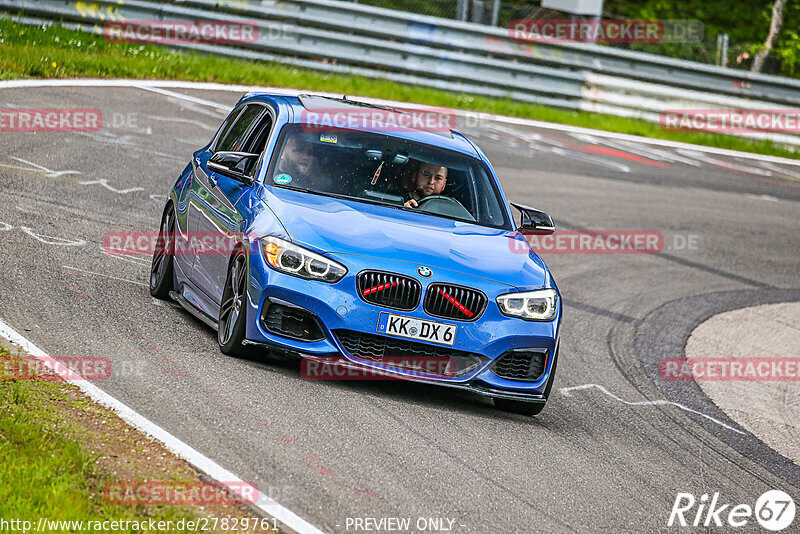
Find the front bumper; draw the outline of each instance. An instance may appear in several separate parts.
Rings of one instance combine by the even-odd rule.
[[[247,335],[248,343],[296,353],[304,357],[322,360],[352,369],[366,369],[388,377],[440,385],[473,391],[486,396],[533,402],[546,402],[545,391],[553,370],[558,341],[561,307],[552,322],[531,322],[502,315],[495,302],[496,296],[515,290],[509,286],[452,271],[436,269],[433,277],[424,280],[416,274],[419,264],[348,255],[335,258],[350,268],[346,276],[336,284],[306,280],[277,272],[267,267],[259,250],[250,257],[250,287],[248,293]],[[482,355],[483,363],[463,375],[448,377],[428,375],[394,368],[390,371],[376,363],[358,358],[347,352],[335,332],[342,329],[376,336],[380,312],[388,312],[410,317],[449,323],[457,326],[456,340],[451,349]],[[423,284],[423,296],[416,310],[399,312],[365,302],[357,295],[356,274],[366,268],[388,271],[416,278]],[[434,282],[452,283],[481,289],[489,298],[488,306],[480,318],[471,323],[428,316],[422,308],[425,286]],[[315,316],[324,338],[318,341],[302,341],[274,334],[266,330],[261,320],[263,307],[275,301],[282,301],[306,310]],[[501,356],[514,349],[533,349],[546,350],[549,356],[543,373],[534,381],[510,380],[494,374],[492,367]],[[433,347],[437,345],[419,342]]]

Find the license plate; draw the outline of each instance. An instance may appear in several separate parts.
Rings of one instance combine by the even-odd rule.
[[[380,313],[377,331],[383,333],[395,336],[418,340],[426,341],[438,344],[451,346],[454,344],[457,326],[439,322],[420,319],[387,313]]]

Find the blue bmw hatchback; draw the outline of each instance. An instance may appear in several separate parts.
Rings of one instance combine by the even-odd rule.
[[[377,111],[393,125],[404,124],[405,112],[351,101],[309,96],[251,93],[241,99],[208,145],[197,151],[173,187],[163,214],[151,271],[150,290],[154,297],[174,300],[217,331],[221,352],[234,355],[260,347],[299,355],[309,362],[375,374],[470,390],[492,398],[499,409],[530,415],[541,412],[552,389],[558,354],[562,301],[545,263],[529,247],[524,234],[554,232],[552,220],[544,212],[514,204],[522,221],[517,225],[495,174],[485,154],[465,136],[449,130],[425,131],[412,128],[380,128],[355,120],[340,124],[317,120],[331,111],[359,117]]]

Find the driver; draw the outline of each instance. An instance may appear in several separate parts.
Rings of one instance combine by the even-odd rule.
[[[417,171],[411,184],[414,190],[409,191],[410,199],[404,203],[404,207],[411,208],[418,208],[418,202],[429,196],[438,195],[442,194],[446,186],[447,182],[448,168],[443,166],[431,163],[421,163]]]
[[[306,177],[311,171],[314,164],[314,145],[303,140],[299,136],[295,135],[287,140],[276,169],[276,174],[281,173],[291,175],[300,178]]]
[[[274,180],[278,183],[285,184],[292,183],[292,185],[298,184],[302,187],[324,191],[332,191],[334,185],[329,175],[321,162],[318,147],[313,143],[305,140],[298,135],[293,135],[287,139],[274,172]]]

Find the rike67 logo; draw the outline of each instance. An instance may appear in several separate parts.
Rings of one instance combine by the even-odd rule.
[[[687,493],[678,493],[674,503],[666,526],[693,527],[727,527],[737,528],[746,526],[754,519],[765,529],[775,532],[783,531],[789,527],[795,519],[796,507],[794,500],[785,492],[778,490],[770,490],[759,496],[753,508],[748,504],[736,504],[726,503],[721,499],[719,493],[715,492],[710,499],[708,494],[704,494],[697,500],[693,494]]]

